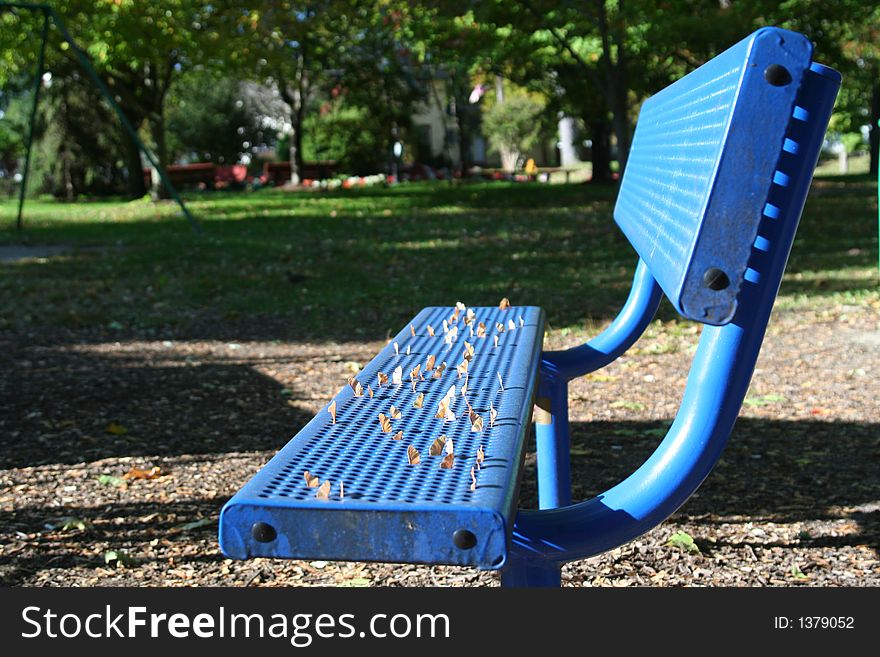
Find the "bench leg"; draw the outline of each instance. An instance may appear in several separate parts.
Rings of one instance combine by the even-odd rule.
[[[542,374],[539,384],[539,389],[534,416],[536,436],[539,509],[549,509],[567,506],[571,503],[568,409],[568,397],[567,382],[553,379]]]
[[[561,587],[561,564],[547,561],[541,558],[527,559],[510,553],[507,563],[501,573],[501,586],[506,587]]]

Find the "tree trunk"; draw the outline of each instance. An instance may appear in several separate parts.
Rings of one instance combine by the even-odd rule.
[[[880,82],[877,81],[875,76],[875,81],[872,88],[872,97],[869,126],[870,125],[869,139],[870,151],[870,173],[876,177],[880,168],[880,124],[880,88]]]
[[[159,112],[150,117],[150,130],[154,142],[155,154],[159,166],[163,172],[167,171],[168,158],[167,145],[163,113]],[[152,188],[151,192],[154,200],[170,198],[170,193],[157,171],[153,171],[152,180]]]
[[[147,187],[144,181],[143,168],[139,147],[131,138],[126,131],[123,130],[123,137],[122,141],[124,150],[124,162],[128,173],[126,182],[127,190],[127,194],[130,199],[135,199],[143,197],[147,192]]]
[[[592,169],[591,182],[608,182],[612,179],[611,174],[610,129],[608,122],[605,120],[599,120],[593,119],[588,124],[590,134],[592,142]]]
[[[294,109],[291,119],[292,128],[290,136],[289,159],[291,168],[290,183],[293,185],[299,185],[301,181],[303,166],[302,147],[303,131],[304,109],[301,102],[298,107]]]

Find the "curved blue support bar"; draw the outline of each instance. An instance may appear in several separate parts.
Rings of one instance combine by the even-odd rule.
[[[826,126],[840,85],[840,75],[832,69],[813,63],[801,86],[789,137],[800,145],[796,153],[785,153],[778,166],[788,176],[785,188],[773,189],[769,200],[778,212],[766,215],[759,234],[773,246],[772,255],[755,250],[749,265],[757,274],[740,289],[738,311],[732,323],[722,327],[704,326],[679,412],[665,439],[650,458],[626,480],[590,501],[558,509],[518,512],[510,551],[519,558],[559,563],[596,555],[633,539],[659,524],[681,506],[706,478],[723,451],[749,385],[771,310],[786,264],[825,132],[807,126]]]
[[[655,315],[662,297],[662,292],[644,262],[640,258],[635,272],[629,297],[618,315],[604,331],[584,345],[561,351],[552,351],[543,353],[542,376],[566,380],[570,380],[596,370],[610,363],[632,346],[642,334]]]

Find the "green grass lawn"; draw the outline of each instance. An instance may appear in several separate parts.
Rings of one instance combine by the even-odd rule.
[[[554,330],[591,330],[615,314],[627,292],[637,257],[611,219],[615,187],[489,183],[472,185],[420,184],[325,193],[273,191],[193,194],[187,197],[192,212],[203,222],[203,236],[195,235],[174,204],[144,202],[27,202],[24,231],[14,230],[15,202],[0,202],[0,244],[65,244],[76,248],[67,256],[0,264],[0,328],[24,329],[42,325],[101,328],[109,333],[218,330],[244,322],[252,328],[271,318],[283,326],[281,339],[378,339],[396,331],[424,305],[488,305],[508,295],[515,304],[543,305]],[[782,292],[781,307],[793,309],[827,303],[878,304],[876,184],[863,175],[820,181],[806,209]],[[674,318],[666,306],[661,318]]]

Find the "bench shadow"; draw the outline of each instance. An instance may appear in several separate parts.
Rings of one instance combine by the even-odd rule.
[[[805,533],[800,540],[800,545],[831,546],[866,544],[880,556],[880,441],[880,424],[868,423],[774,420],[740,417],[720,461],[704,483],[675,515],[697,524],[709,526],[729,522],[772,522],[781,524],[802,523],[818,520],[852,520],[860,530],[856,536],[810,537]],[[624,422],[576,423],[571,424],[573,499],[588,499],[619,483],[641,465],[658,445],[668,423]],[[527,459],[520,495],[520,506],[530,508],[538,506],[534,459]]]
[[[130,357],[118,351],[107,354],[64,346],[57,348],[27,346],[15,352],[16,361],[11,364],[0,358],[5,371],[0,387],[0,469],[19,468],[49,464],[70,464],[124,456],[165,456],[278,449],[312,417],[310,413],[291,404],[304,394],[256,371],[255,364],[270,365],[277,359],[249,357],[233,363],[201,354],[195,362],[170,350],[168,355],[139,353]],[[301,358],[286,355],[281,362],[287,366]]]

